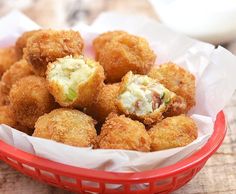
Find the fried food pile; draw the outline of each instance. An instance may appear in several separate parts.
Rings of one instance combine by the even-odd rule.
[[[84,147],[92,147],[96,149],[120,149],[133,150],[145,152],[161,150],[184,146],[195,140],[199,134],[194,120],[187,116],[188,111],[195,105],[195,77],[188,71],[171,62],[159,66],[154,65],[157,58],[146,39],[123,31],[114,31],[103,33],[94,39],[93,44],[95,59],[86,57],[83,48],[86,43],[78,31],[68,30],[50,30],[42,29],[23,33],[12,47],[0,48],[0,124],[5,124],[33,136],[52,140],[73,146]]]

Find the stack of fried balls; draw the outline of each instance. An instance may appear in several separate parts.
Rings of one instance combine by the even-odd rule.
[[[0,49],[0,124],[5,124],[33,136],[52,140],[73,146],[84,147],[92,147],[96,149],[120,149],[133,150],[145,152],[163,150],[187,145],[197,138],[198,132],[195,122],[185,114],[195,105],[195,78],[191,73],[171,62],[159,66],[155,65],[156,56],[145,39],[122,31],[112,31],[104,33],[95,38],[93,42],[93,48],[95,55],[95,59],[86,57],[84,53],[84,42],[79,32],[71,30],[43,30],[27,31],[19,37],[14,46]]]

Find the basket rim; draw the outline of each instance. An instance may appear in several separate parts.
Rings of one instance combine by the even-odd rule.
[[[113,172],[98,170],[84,168],[72,166],[56,162],[28,153],[6,143],[0,140],[0,154],[4,157],[9,157],[20,163],[21,163],[43,170],[56,174],[73,178],[77,179],[81,178],[84,180],[91,180],[109,183],[116,183],[119,181],[134,182],[136,183],[141,182],[145,182],[146,179],[148,182],[160,179],[167,178],[172,175],[175,175],[184,171],[191,168],[198,167],[202,162],[206,162],[209,158],[209,157],[215,153],[222,143],[226,133],[226,129],[225,116],[222,110],[217,115],[216,120],[214,124],[214,131],[212,135],[204,146],[196,152],[190,156],[172,165],[167,166],[162,168],[140,172]]]

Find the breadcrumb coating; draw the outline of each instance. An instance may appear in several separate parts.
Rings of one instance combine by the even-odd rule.
[[[95,51],[96,58],[98,59],[99,54],[101,50],[105,45],[105,44],[109,42],[115,38],[119,37],[121,35],[128,34],[127,32],[123,31],[111,31],[103,33],[96,38],[95,38],[93,42],[93,46]]]
[[[14,47],[9,47],[5,48],[0,48],[0,77],[1,77],[3,73],[11,67],[11,65],[12,65],[19,59],[16,54],[15,49]]]
[[[111,112],[118,113],[118,110],[116,104],[116,100],[118,96],[118,92],[120,88],[120,83],[116,83],[114,84],[108,84],[103,86],[99,92],[97,97],[94,103],[89,107],[88,108],[86,112],[94,117],[97,121],[102,122],[104,122],[106,118]]]
[[[24,50],[24,57],[32,67],[35,74],[41,76],[45,76],[45,71],[46,73],[48,63],[56,61],[57,58],[61,58],[70,55],[74,56],[79,55],[82,53],[84,45],[83,40],[79,32],[71,30],[65,31],[47,30],[43,30],[36,33],[28,39],[26,47]]]
[[[66,144],[74,146],[84,147],[88,147],[93,146],[96,142],[97,134],[94,126],[95,122],[92,118],[80,111],[73,109],[59,108],[61,109],[56,109],[51,112],[40,117],[35,124],[35,130],[33,136],[38,137],[49,139]]]
[[[23,57],[23,50],[26,46],[28,39],[34,35],[36,33],[40,31],[41,30],[31,30],[33,31],[28,31],[23,33],[17,40],[15,44],[15,50],[18,57],[21,58]]]
[[[145,39],[140,37],[128,34],[124,34],[118,36],[105,44],[99,52],[98,60],[105,70],[106,80],[107,83],[112,83],[121,81],[121,79],[126,73],[130,71],[140,74],[144,74],[148,73],[150,69],[153,65],[155,61],[156,56]]]
[[[157,68],[156,67],[151,69],[148,75],[149,76],[154,79],[155,79],[161,83],[167,88],[173,92],[174,92],[179,96],[183,97],[186,101],[187,103],[186,112],[196,104],[195,99],[195,93],[196,89],[195,82],[195,77],[189,72],[173,63],[169,62],[171,63],[164,64]]]
[[[34,128],[34,125],[38,118],[42,115],[49,112],[56,107],[56,105],[54,99],[50,94],[47,89],[46,81],[44,78],[32,75],[23,78],[16,82],[12,87],[10,91],[10,103],[12,110],[13,110],[16,121],[20,123],[20,124],[29,128]]]
[[[148,133],[150,135],[151,141],[151,151],[155,151],[173,148],[180,147],[184,146],[189,144],[196,139],[198,135],[197,128],[196,124],[195,124],[194,120],[187,116],[183,115],[178,115],[180,116],[169,117],[165,119],[158,123],[149,130]]]
[[[126,117],[123,115],[119,116],[113,113],[111,113],[106,120],[102,127],[101,132],[98,139],[98,144],[99,148],[104,149],[120,149],[133,150],[147,152],[150,150],[150,139],[144,125],[142,123],[138,122]]]

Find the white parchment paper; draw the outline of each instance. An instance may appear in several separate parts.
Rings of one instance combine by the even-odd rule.
[[[196,122],[199,128],[198,137],[194,142],[184,147],[177,148],[161,151],[146,153],[123,150],[94,150],[90,148],[80,148],[62,144],[53,141],[29,136],[5,125],[0,125],[0,140],[25,151],[51,160],[66,164],[75,166],[109,171],[126,172],[143,171],[166,166],[174,163],[188,156],[205,144],[213,132],[214,121],[217,113],[222,110],[230,99],[236,87],[236,57],[224,48],[220,47],[216,48],[212,45],[194,40],[180,34],[173,32],[155,21],[143,16],[126,16],[113,13],[105,13],[100,15],[94,23],[90,26],[82,24],[77,25],[73,29],[80,31],[86,43],[85,55],[93,57],[93,53],[91,47],[92,40],[101,32],[112,30],[125,30],[129,32],[146,38],[157,55],[157,59],[156,64],[158,65],[164,62],[172,61],[183,67],[191,72],[196,76],[197,84],[196,96],[197,100],[196,106],[191,110],[189,114]],[[14,11],[0,20],[0,47],[4,47],[13,44],[18,36],[25,31],[39,28],[39,26],[17,11]]]

